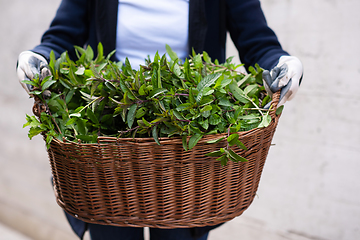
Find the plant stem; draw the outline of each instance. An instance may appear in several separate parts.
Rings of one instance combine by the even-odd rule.
[[[55,119],[51,113],[47,104],[46,101],[44,101],[46,108],[48,112],[51,117],[51,118],[58,130],[61,135],[63,135],[58,125],[55,120]]]
[[[215,70],[214,72],[218,72],[220,71],[227,70],[238,73],[246,75],[246,74],[237,70],[231,69],[227,67],[214,64],[215,63],[210,63],[212,64],[208,64],[213,67],[222,68],[222,69]]]
[[[255,109],[259,111],[259,112],[262,116],[263,118],[264,116],[264,115],[259,107],[253,102],[251,98],[246,95],[245,96],[255,107]]]
[[[119,131],[120,135],[119,133],[119,137],[123,134],[133,131],[141,127],[139,126],[137,126],[131,129],[129,129],[125,131]]]
[[[97,98],[93,100],[89,103],[83,108],[78,112],[80,113],[85,109],[91,105],[91,104],[100,99],[104,97],[101,96],[99,97],[97,97]]]

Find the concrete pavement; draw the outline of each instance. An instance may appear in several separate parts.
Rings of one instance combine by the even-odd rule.
[[[5,225],[0,222],[0,240],[31,240],[31,239],[24,235],[16,231]]]

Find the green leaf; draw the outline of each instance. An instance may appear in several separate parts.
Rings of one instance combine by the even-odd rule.
[[[201,69],[203,67],[203,63],[201,57],[202,56],[198,54],[196,55],[195,55],[193,59],[194,65],[196,69]]]
[[[43,91],[47,89],[52,85],[57,82],[54,80],[48,80],[46,81],[44,83],[44,81],[41,83],[42,87],[42,91]]]
[[[206,143],[212,144],[217,143],[223,140],[224,139],[226,138],[224,137],[222,137],[220,138],[208,141]]]
[[[59,78],[59,83],[60,81],[61,85],[68,89],[72,89],[71,84],[70,82],[60,79]]]
[[[140,96],[141,94],[143,96],[147,94],[146,92],[146,88],[147,86],[148,85],[144,84],[139,88],[138,92]]]
[[[231,112],[226,112],[226,117],[229,123],[230,122],[232,124],[236,124],[236,119],[235,121],[234,114]]]
[[[91,47],[89,46],[91,45],[88,45],[85,51],[86,60],[89,62],[94,58],[94,53]]]
[[[200,124],[202,128],[205,128],[203,129],[208,130],[209,126],[209,124],[208,119],[203,120],[205,121],[199,121],[198,124]]]
[[[211,157],[218,157],[222,155],[224,153],[220,150],[216,150],[218,151],[209,152],[211,153],[207,153],[204,155]]]
[[[191,150],[198,142],[203,136],[202,134],[196,134],[192,136],[191,137],[189,140],[189,150]]]
[[[261,128],[269,126],[269,123],[270,125],[272,118],[271,120],[271,116],[267,114],[268,115],[265,115],[262,119],[262,120],[258,126],[258,128]]]
[[[85,57],[86,52],[85,49],[79,46],[74,46],[74,49],[75,47],[77,57],[80,59],[83,54]]]
[[[237,142],[236,140],[236,144],[239,148],[244,150],[247,151],[248,149],[242,142],[238,140]]]
[[[106,59],[109,60],[110,60],[111,57],[115,54],[116,50],[117,49],[114,50],[107,55]]]
[[[244,90],[244,94],[249,95],[247,96],[251,97],[257,92],[260,87],[256,84],[251,84],[253,85],[248,85]]]
[[[106,62],[99,64],[96,68],[97,72],[99,72],[99,73],[103,71],[103,70],[108,64],[108,62]]]
[[[80,91],[80,93],[85,100],[90,101],[96,100],[98,97],[89,95],[89,94],[83,91]]]
[[[104,58],[103,51],[103,46],[101,42],[100,41],[97,47],[97,50],[98,54],[96,60],[95,58],[95,63],[97,63],[101,62]]]
[[[228,149],[229,154],[232,159],[236,162],[248,162],[248,160],[234,152],[232,149]]]
[[[202,99],[198,104],[198,106],[202,106],[201,107],[212,103],[213,101],[214,103],[214,98],[212,97],[203,97]]]
[[[159,95],[168,91],[167,89],[163,88],[160,88],[152,90],[149,94],[149,98],[154,98]]]
[[[177,55],[171,48],[167,43],[166,45],[166,51],[170,57],[171,59],[171,60],[175,61],[179,59]]]
[[[280,115],[282,112],[284,108],[284,105],[281,106],[276,109],[276,115]]]
[[[49,132],[46,137],[46,144],[49,145],[53,139],[53,137]]]
[[[101,79],[101,77],[98,71],[97,71],[94,63],[91,63],[90,66],[90,68],[92,72],[96,78]]]
[[[174,69],[173,70],[175,74],[178,78],[184,78],[184,75],[179,66],[176,62],[174,65]]]
[[[137,104],[133,104],[129,109],[127,116],[127,119],[128,127],[131,128],[133,124],[135,118],[135,114],[137,109]]]
[[[36,126],[40,125],[40,123],[35,116],[30,116],[27,114],[26,113],[26,118],[27,122],[23,125],[23,128],[29,126]]]
[[[212,110],[212,106],[211,105],[207,105],[203,107],[200,111],[200,112],[211,111]]]
[[[242,87],[243,84],[247,83],[247,81],[251,79],[252,75],[250,74],[248,74],[244,76],[241,80],[237,82],[238,87]]]
[[[74,124],[76,122],[76,118],[70,118],[66,123],[65,125],[68,126]]]
[[[208,54],[207,52],[203,51],[203,58],[206,63],[211,63],[211,59]]]
[[[246,104],[246,103],[250,102],[249,101],[246,96],[244,92],[240,89],[234,81],[229,85],[229,87],[230,91],[237,100],[241,102]]]
[[[161,145],[158,138],[157,125],[155,125],[152,129],[152,135],[155,141],[158,145]]]
[[[182,138],[182,144],[185,151],[189,150],[188,149],[187,146],[187,135],[184,135]]]
[[[43,94],[41,93],[43,92],[37,90],[29,92],[29,94],[39,95]]]
[[[230,146],[231,146],[235,145],[238,140],[239,136],[237,133],[233,133],[235,134],[231,134],[228,138],[227,136],[227,140]]]
[[[33,81],[27,80],[23,80],[20,82],[27,84],[37,87],[39,85],[37,84]]]
[[[219,101],[218,105],[224,106],[227,107],[232,107],[233,105],[229,100],[228,98],[224,97],[222,98],[220,98]]]
[[[191,131],[198,134],[202,134],[202,132],[199,128],[195,127],[192,125],[188,126],[190,127]]]
[[[127,96],[132,100],[136,99],[135,95],[134,94],[126,84],[124,81],[125,80],[120,79],[120,87],[125,95],[126,92],[127,94]]]
[[[181,114],[181,113],[176,110],[173,110],[173,114],[176,118],[180,120],[184,120],[184,118]]]
[[[45,130],[39,127],[33,127],[31,128],[30,129],[28,135],[28,136],[30,140],[35,136],[43,132]]]
[[[194,104],[196,101],[194,97],[193,90],[191,87],[189,90],[189,98],[188,98],[191,104]]]
[[[216,125],[220,123],[221,122],[221,118],[220,116],[216,114],[212,114],[209,119],[209,124],[214,125]]]
[[[87,134],[87,130],[85,125],[87,120],[79,118],[76,118],[76,123],[75,127],[77,127],[78,133],[81,135],[85,135]]]
[[[114,84],[109,81],[105,81],[105,85],[108,89],[109,88],[110,91],[116,91],[116,86],[115,88]]]
[[[93,123],[98,124],[99,124],[99,122],[96,116],[92,110],[88,107],[86,111],[86,113],[89,118]]]
[[[229,85],[233,80],[231,78],[225,77],[224,78],[221,82],[220,87],[224,88],[225,87]]]
[[[84,66],[80,66],[82,67],[79,67],[75,73],[77,75],[84,75],[85,71],[85,67]]]
[[[142,107],[136,111],[135,118],[140,119],[138,118],[142,118],[147,112],[147,108],[146,107]]]
[[[207,96],[213,94],[215,90],[209,87],[206,87],[205,89],[204,87],[203,96]]]
[[[149,127],[153,126],[144,118],[142,118],[143,123],[148,127]]]
[[[55,54],[53,50],[51,50],[49,57],[50,61],[49,62],[49,67],[53,75],[55,72],[55,62],[56,64]]]
[[[184,104],[179,104],[181,105],[177,106],[176,110],[178,111],[182,111],[187,110],[191,108],[192,108],[192,104],[190,103],[182,103]]]
[[[206,88],[214,84],[216,81],[221,75],[222,74],[219,73],[215,74],[211,74],[206,76],[206,77],[201,80],[197,87],[197,89],[199,92],[196,98],[196,101],[199,102],[200,102],[201,99],[204,91],[205,89]]]
[[[73,90],[70,90],[67,94],[65,98],[65,102],[68,104],[71,100],[75,93],[76,89],[71,89]]]
[[[227,164],[228,160],[227,154],[226,156],[225,154],[215,160],[220,161],[222,166],[225,166]]]
[[[90,143],[96,143],[97,141],[98,136],[96,135],[76,135],[76,138],[82,141]]]
[[[73,117],[79,117],[77,118],[81,117],[81,113],[77,112],[75,113],[73,113],[68,116]]]

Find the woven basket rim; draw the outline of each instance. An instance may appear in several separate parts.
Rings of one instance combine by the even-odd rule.
[[[84,143],[80,141],[77,142],[68,140],[64,138],[61,140],[57,138],[52,139],[58,144],[72,144],[86,146],[92,146],[100,144],[112,143],[115,144],[121,144],[125,143],[130,144],[143,144],[158,145],[152,137],[140,138],[125,138],[109,137],[99,136],[97,143]],[[272,122],[267,127],[263,128],[255,128],[250,130],[237,132],[240,138],[245,137],[249,135],[255,134],[260,131],[273,127],[272,125],[278,121],[279,116],[276,116],[276,119],[272,119]],[[178,136],[174,137],[163,137],[159,138],[160,144],[182,144],[182,137]],[[227,133],[220,133],[216,134],[211,134],[205,135],[199,140],[198,144],[202,144],[208,141],[216,139],[227,136]],[[190,136],[187,137],[190,138]]]

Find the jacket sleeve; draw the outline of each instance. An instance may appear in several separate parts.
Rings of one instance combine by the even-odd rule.
[[[272,69],[278,62],[279,56],[290,55],[285,51],[283,50],[275,34],[268,26],[264,15],[261,8],[259,0],[227,0],[227,27],[230,33],[230,35],[235,45],[239,52],[241,62],[245,64],[246,68],[257,63],[264,69]]]
[[[52,22],[49,28],[43,35],[39,45],[32,49],[32,51],[42,55],[49,60],[50,51],[53,50],[57,59],[63,51],[68,51],[71,58],[75,57],[74,45],[83,46],[87,42],[89,29],[88,2],[87,0],[62,0],[62,1]]]

